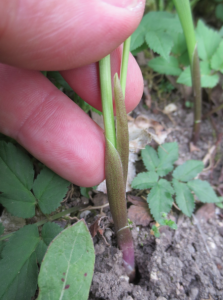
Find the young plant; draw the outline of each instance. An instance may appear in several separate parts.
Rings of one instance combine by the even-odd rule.
[[[193,143],[197,142],[201,116],[201,87],[213,88],[219,81],[219,72],[223,73],[223,43],[221,29],[218,33],[206,26],[203,21],[199,20],[196,29],[196,33],[197,45],[196,43],[191,14],[189,1],[174,1],[182,24],[182,27],[176,14],[172,14],[167,12],[150,12],[144,16],[139,26],[132,36],[131,50],[134,55],[148,47],[160,55],[150,60],[149,65],[153,70],[161,74],[176,76],[178,77],[177,82],[189,86],[193,85],[195,93],[194,118],[195,118],[193,134]],[[199,62],[198,55],[201,61]],[[200,71],[200,80],[199,78]]]
[[[121,84],[120,84],[117,73],[114,77],[114,91],[116,111],[116,133],[115,131],[112,96],[111,78],[110,55],[105,57],[99,62],[102,106],[104,121],[106,145],[105,152],[105,169],[108,198],[117,236],[118,245],[123,253],[123,262],[130,280],[133,280],[135,275],[134,247],[131,232],[128,223],[126,201],[125,197],[126,183],[128,167],[129,143],[127,118],[123,93],[125,89],[130,40],[129,39],[124,43],[124,47],[121,71]]]
[[[175,194],[175,201],[178,207],[186,216],[190,217],[194,211],[195,205],[195,197],[205,203],[217,203],[221,202],[221,198],[216,195],[213,189],[208,182],[198,179],[194,179],[204,168],[203,161],[189,160],[174,169],[174,163],[178,158],[178,144],[174,142],[172,143],[166,143],[159,146],[157,153],[152,147],[148,146],[141,151],[143,162],[148,172],[144,172],[137,175],[132,182],[132,187],[136,189],[150,189],[147,199],[150,211],[156,221],[161,225],[167,225],[171,227],[173,224],[166,219],[166,216],[170,211],[174,202],[173,197]],[[166,179],[162,178],[173,171],[171,182]]]

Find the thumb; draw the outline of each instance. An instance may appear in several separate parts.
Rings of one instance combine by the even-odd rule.
[[[99,60],[103,57],[110,53],[128,37],[132,34],[137,27],[143,14],[145,0],[63,0],[65,1],[55,0],[42,1],[36,0],[10,0],[6,1],[0,1],[0,59],[2,63],[8,64],[20,67],[38,70],[63,70],[83,66]]]

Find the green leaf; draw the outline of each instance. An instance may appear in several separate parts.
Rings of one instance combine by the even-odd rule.
[[[42,261],[45,254],[47,250],[47,246],[44,242],[43,240],[40,240],[37,246],[36,251],[36,253],[37,261],[40,265]]]
[[[2,223],[0,223],[0,237],[4,232],[4,227]]]
[[[179,76],[181,73],[182,72],[179,66],[177,58],[176,58],[172,56],[169,57],[169,60],[165,60],[164,58],[160,56],[150,60],[148,64],[153,70],[161,74],[177,76]]]
[[[209,27],[205,25],[205,23],[201,20],[199,20],[198,23],[196,30],[196,37],[198,45],[198,51],[199,57],[203,60],[210,60],[212,56],[217,49],[221,41],[221,37],[220,34]]]
[[[173,203],[172,194],[174,194],[173,188],[172,188],[170,183],[166,180],[164,179],[160,179],[158,183],[153,187],[152,188],[147,198],[147,200],[151,212],[156,221],[158,222],[162,219],[162,215],[164,212],[168,214],[171,209]]]
[[[160,162],[160,161],[156,152],[155,149],[150,146],[147,145],[141,152],[141,157],[142,155],[143,162],[148,171],[155,171],[158,166]]]
[[[81,195],[87,198],[89,198],[89,194],[88,194],[91,189],[92,188],[80,187]]]
[[[130,48],[131,52],[136,49],[143,45],[143,44],[145,40],[145,35],[146,35],[148,31],[154,31],[171,32],[182,33],[182,28],[179,19],[176,15],[166,12],[150,12],[145,15],[144,16],[141,22],[135,32],[132,34],[131,39],[131,43]]]
[[[150,30],[153,31],[164,31],[169,32],[182,33],[183,31],[178,16],[175,14],[163,11],[153,11],[148,13],[143,17],[143,18],[141,22],[143,25],[146,31]]]
[[[148,49],[148,46],[146,42],[145,41],[142,45],[133,50],[131,50],[132,55],[135,56],[140,52],[146,49]]]
[[[223,74],[223,40],[222,40],[219,46],[216,51],[212,57],[211,61],[211,65],[212,69],[221,71]]]
[[[145,34],[146,32],[142,24],[141,23],[132,35],[131,38],[130,50],[131,52],[140,47],[143,45],[144,41]]]
[[[53,223],[49,222],[45,224],[44,225],[42,229],[41,235],[44,242],[47,246],[51,243],[51,241],[63,230],[58,224],[51,222]]]
[[[36,250],[37,259],[40,264],[46,251],[48,246],[53,239],[63,230],[60,226],[55,223],[47,222],[49,223],[44,224],[44,225],[42,228],[41,235],[42,239],[39,243]]]
[[[221,35],[222,38],[223,36],[223,25],[219,31],[220,36]]]
[[[84,300],[88,300],[89,291],[93,274],[95,258],[94,252],[94,248],[91,236],[83,219],[63,231],[55,238],[48,248],[47,252],[42,263],[38,280],[39,289],[40,291],[37,300],[53,299],[68,300],[73,299]]]
[[[85,112],[87,113],[91,110],[95,112],[100,115],[102,115],[102,112],[99,111],[84,101],[79,95],[75,94],[74,98],[74,102]]]
[[[179,166],[174,170],[173,175],[174,178],[179,180],[182,181],[187,181],[191,180],[203,170],[204,166],[203,162],[202,161],[194,160],[188,160],[183,164]]]
[[[49,169],[45,167],[40,173],[35,181],[33,186],[33,190],[34,194],[38,200],[38,204],[41,210],[44,214],[48,214],[57,209],[58,207],[65,196],[67,192],[69,184],[69,182],[59,176]]]
[[[153,233],[156,238],[159,238],[160,236],[159,228],[154,225],[153,224],[152,229]]]
[[[179,56],[180,55],[181,55],[187,51],[187,47],[185,38],[183,34],[181,33],[175,34],[177,33],[172,33],[173,42],[174,44],[171,51],[172,53]]]
[[[57,88],[61,88],[61,87],[68,91],[73,91],[71,87],[69,85],[64,79],[61,74],[57,71],[48,71],[47,73],[47,77],[55,84]]]
[[[178,180],[174,179],[173,180],[173,184],[176,194],[176,202],[178,206],[186,216],[190,217],[192,214],[194,210],[195,206],[194,202],[194,198],[190,190],[187,185],[187,184],[179,182]]]
[[[203,62],[204,61],[200,62],[201,81],[201,86],[203,87],[207,87],[211,88],[215,86],[218,82],[219,81],[219,77],[218,74],[212,74],[212,72],[207,61]],[[180,83],[188,86],[192,86],[192,82],[191,77],[190,67],[187,67],[181,74],[177,80],[177,83]]]
[[[223,197],[218,197],[218,202],[215,203],[216,206],[222,209],[223,209]]]
[[[36,290],[37,284],[38,269],[37,267],[35,250],[39,242],[39,238],[38,229],[35,225],[27,225],[13,234],[13,235],[5,245],[2,252],[2,260],[0,260],[0,300],[30,300],[34,295]]]
[[[206,181],[201,181],[203,180],[195,179],[197,180],[190,181],[187,183],[188,187],[192,190],[201,202],[210,203],[214,203],[219,201],[218,198],[210,184]]]
[[[223,23],[223,4],[221,3],[222,4],[218,4],[216,7],[215,12],[216,18],[222,21]]]
[[[169,60],[169,57],[170,51],[173,45],[173,41],[171,35],[161,31],[150,31],[146,34],[145,39],[149,47],[155,52],[161,55],[164,59]]]
[[[133,180],[131,184],[132,188],[137,189],[147,189],[153,187],[157,182],[159,177],[158,176],[156,172],[150,171],[152,172],[144,172],[137,175]]]
[[[2,203],[11,214],[19,217],[28,218],[34,216],[35,212],[35,208],[36,200],[30,190],[32,187],[34,175],[34,172],[31,160],[25,152],[25,151],[20,148],[15,147],[12,143],[0,142],[0,190],[2,193],[0,196],[0,203]]]
[[[172,172],[174,162],[178,159],[178,144],[175,142],[171,142],[173,143],[166,143],[161,145],[158,149],[158,153],[160,161],[159,166],[158,164],[157,171],[158,175],[163,176],[167,175],[171,170]]]

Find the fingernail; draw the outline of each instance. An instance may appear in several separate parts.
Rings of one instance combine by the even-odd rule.
[[[103,0],[103,2],[105,2],[114,6],[116,6],[122,8],[126,8],[132,11],[134,11],[141,10],[145,3],[145,0]]]

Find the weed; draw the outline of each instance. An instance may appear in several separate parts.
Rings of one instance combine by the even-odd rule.
[[[132,187],[135,189],[150,189],[147,199],[150,211],[156,221],[161,225],[166,225],[176,230],[176,225],[173,221],[166,219],[175,201],[178,207],[186,216],[191,217],[195,207],[195,198],[205,203],[215,203],[221,206],[222,198],[217,196],[209,183],[199,179],[194,179],[204,168],[203,161],[189,160],[174,169],[174,163],[178,158],[178,144],[174,142],[172,143],[166,143],[159,146],[157,152],[152,147],[148,146],[141,151],[143,162],[148,172],[139,173],[132,182]],[[169,180],[162,178],[170,173],[172,171],[172,180]],[[152,229],[155,235],[158,227],[154,225]]]

